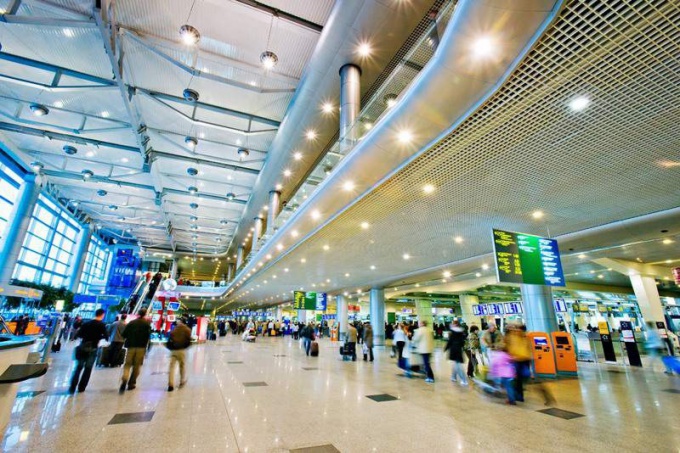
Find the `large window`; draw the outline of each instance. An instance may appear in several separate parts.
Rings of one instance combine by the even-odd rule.
[[[22,181],[22,177],[0,161],[0,238],[4,237],[5,232],[9,221],[12,210],[17,198]]]
[[[93,235],[90,242],[84,266],[80,284],[78,289],[78,293],[89,293],[91,284],[96,281],[105,281],[105,273],[111,253],[104,242],[96,236]]]
[[[78,224],[68,212],[44,196],[40,195],[32,216],[14,272],[13,278],[20,280],[46,284],[56,287],[64,286],[70,276],[69,269],[72,257],[75,251],[77,238],[80,228]]]

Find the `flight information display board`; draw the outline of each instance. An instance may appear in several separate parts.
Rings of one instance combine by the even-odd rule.
[[[327,293],[306,292],[300,291],[294,291],[294,309],[305,310],[310,310],[325,311],[327,308]]]
[[[537,236],[493,229],[494,249],[494,256],[496,264],[496,269],[499,282],[556,286],[565,286],[565,281],[563,273],[557,241],[552,239],[544,238]]]

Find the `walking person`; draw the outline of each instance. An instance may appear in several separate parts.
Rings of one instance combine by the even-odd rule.
[[[372,363],[374,361],[373,348],[373,329],[370,323],[366,322],[364,327],[363,338],[363,346],[364,350],[363,359],[365,362],[369,356]]]
[[[308,356],[310,355],[311,343],[315,338],[313,325],[310,323],[303,328],[301,334],[306,354]]]
[[[451,380],[453,383],[459,381],[461,385],[466,386],[468,385],[466,374],[463,368],[463,349],[465,344],[466,336],[464,330],[460,325],[458,321],[453,320],[444,351],[449,351],[449,360],[453,361],[453,366]]]
[[[175,365],[179,364],[180,379],[179,384],[179,388],[183,388],[187,381],[185,364],[186,360],[186,350],[191,344],[191,331],[181,319],[178,319],[176,327],[172,331],[169,336],[166,346],[170,351],[169,373],[168,386],[168,392],[174,391]]]
[[[356,355],[356,346],[358,338],[358,332],[354,325],[348,322],[348,330],[346,336],[346,348],[351,350],[352,354],[352,361],[356,361],[357,356]]]
[[[523,386],[524,380],[530,377],[531,371],[531,360],[533,355],[530,343],[526,335],[526,327],[523,325],[509,325],[505,340],[507,346],[507,350],[513,361],[515,368],[514,393],[515,401],[524,402],[524,391]]]
[[[477,367],[481,357],[481,349],[479,335],[478,336],[479,328],[475,325],[471,325],[468,336],[467,336],[464,349],[468,358],[467,375],[468,377],[472,378],[477,371]]]
[[[118,366],[119,362],[118,360],[124,345],[125,339],[122,335],[126,325],[127,314],[122,314],[118,320],[113,323],[110,328],[110,333],[109,340],[110,344],[108,350],[109,353],[107,361],[109,367]]]
[[[407,340],[407,335],[404,328],[403,324],[399,323],[393,333],[393,341],[396,346],[398,361],[401,361],[403,357],[403,353]]]
[[[484,333],[481,338],[481,347],[483,356],[486,358],[487,364],[490,360],[490,356],[489,351],[499,350],[504,347],[503,338],[502,334],[497,331],[497,327],[495,323],[492,323]]]
[[[122,334],[125,339],[125,345],[127,352],[121,384],[118,391],[122,394],[126,390],[135,390],[137,379],[140,373],[149,342],[151,333],[151,327],[150,322],[145,318],[147,310],[144,308],[139,309],[139,317],[127,324]],[[132,368],[132,376],[130,374]]]
[[[106,326],[102,321],[106,312],[104,309],[98,309],[95,313],[95,318],[81,325],[81,326],[76,334],[76,338],[81,338],[81,342],[75,349],[75,354],[76,366],[70,382],[69,393],[74,394],[77,387],[79,392],[84,392],[88,384],[96,358],[99,340],[107,339]]]
[[[420,321],[420,327],[415,332],[413,338],[413,342],[415,345],[416,352],[420,354],[423,360],[423,364],[426,375],[426,383],[435,383],[433,371],[430,364],[430,360],[435,347],[434,340],[434,336],[432,328],[428,326],[428,322],[425,320]]]

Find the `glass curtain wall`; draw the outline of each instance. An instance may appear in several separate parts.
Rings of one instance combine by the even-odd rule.
[[[12,210],[18,196],[20,187],[23,181],[20,175],[15,172],[0,161],[0,238],[4,237]]]
[[[78,293],[90,293],[90,287],[94,281],[105,281],[105,274],[111,254],[105,242],[93,234],[90,242],[81,278],[80,284],[78,288]]]
[[[14,279],[50,285],[54,287],[60,287],[65,285],[70,275],[69,269],[76,246],[77,237],[81,228],[74,218],[64,209],[44,196],[40,195],[27,231],[13,276]]]

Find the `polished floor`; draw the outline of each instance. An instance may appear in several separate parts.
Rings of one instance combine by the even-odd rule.
[[[401,376],[387,350],[378,352],[375,362],[341,362],[337,345],[323,338],[319,358],[306,357],[298,343],[288,338],[259,338],[256,343],[244,343],[232,335],[212,343],[192,347],[189,354],[189,382],[185,388],[167,393],[167,350],[160,346],[152,348],[135,391],[117,394],[120,369],[96,369],[86,393],[69,396],[66,392],[71,365],[71,345],[55,355],[47,376],[22,384],[1,448],[6,452],[182,452],[187,451],[232,452],[337,452],[571,451],[678,452],[680,447],[680,379],[656,371],[590,364],[582,364],[580,377],[549,383],[557,401],[551,412],[534,386],[529,386],[527,403],[510,407],[477,391],[452,384],[449,379],[450,364],[439,351],[434,365],[438,381],[434,385]]]

